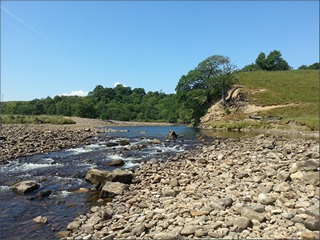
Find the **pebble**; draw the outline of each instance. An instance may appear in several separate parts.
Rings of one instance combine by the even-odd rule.
[[[70,232],[69,237],[61,236],[61,239],[74,239],[79,236],[95,239],[199,239],[217,238],[222,239],[314,239],[319,233],[319,188],[316,184],[319,180],[315,175],[320,173],[315,168],[318,164],[310,157],[316,156],[320,146],[316,140],[298,139],[287,139],[282,137],[261,135],[256,138],[224,139],[209,142],[190,152],[179,153],[173,158],[161,163],[155,159],[146,164],[142,165],[134,171],[135,178],[141,179],[129,185],[127,190],[113,198],[112,202],[105,205],[94,206],[89,214],[83,214],[86,218],[78,216],[66,227]],[[102,211],[109,213],[103,218]],[[98,218],[91,215],[98,214]]]

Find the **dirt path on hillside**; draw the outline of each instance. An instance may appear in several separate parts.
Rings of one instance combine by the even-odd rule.
[[[271,105],[263,106],[247,104],[244,110],[244,113],[252,113],[256,112],[265,111],[272,109],[277,108],[285,107],[299,105],[297,104],[291,104],[275,105]]]

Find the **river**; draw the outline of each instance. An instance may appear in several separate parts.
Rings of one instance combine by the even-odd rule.
[[[152,158],[164,161],[180,152],[190,151],[201,143],[196,139],[196,134],[206,134],[211,140],[219,137],[226,138],[236,138],[246,136],[254,136],[258,133],[231,132],[195,129],[182,126],[136,126],[134,127],[105,127],[101,129],[107,131],[89,145],[82,146],[57,152],[9,160],[9,164],[0,165],[0,239],[56,239],[55,234],[66,229],[67,224],[73,220],[77,215],[89,212],[91,207],[99,204],[97,195],[92,192],[78,192],[79,188],[93,188],[84,179],[88,170],[94,168],[112,171],[115,167],[108,166],[108,162],[120,159],[124,160],[125,165],[120,168],[132,170]],[[24,180],[36,180],[41,187],[32,193],[21,195],[12,191],[11,186],[15,183]],[[107,147],[106,142],[115,142],[124,138],[131,143],[127,146]],[[165,138],[169,130],[175,131],[179,136],[176,142],[166,142]],[[31,220],[40,215],[48,218],[48,224],[36,224]],[[38,192],[47,190],[53,191],[50,196],[40,199],[36,198]],[[151,144],[154,138],[161,140],[161,144]],[[111,128],[113,133],[106,130]]]
[[[85,193],[76,192],[80,188],[89,188],[93,187],[84,181],[84,177],[89,169],[95,168],[112,171],[116,167],[109,167],[108,162],[117,159],[125,160],[125,165],[120,168],[133,169],[149,159],[165,160],[179,152],[189,151],[199,143],[195,137],[199,130],[183,126],[157,127],[146,126],[140,127],[111,127],[115,132],[104,133],[93,144],[42,155],[37,155],[10,160],[8,165],[0,165],[0,239],[53,239],[58,231],[66,230],[66,226],[79,214],[87,213],[91,207],[97,204],[98,197],[91,192]],[[11,186],[15,183],[24,180],[36,180],[41,187],[32,193],[21,195],[12,191]],[[126,139],[130,142],[129,146],[106,147],[106,142],[120,139]],[[180,135],[176,142],[166,142],[165,137],[170,129]],[[48,224],[36,224],[31,220],[40,215],[48,218]],[[36,198],[38,192],[47,190],[53,191],[50,196],[40,199]],[[161,144],[150,144],[153,138],[161,139]],[[132,150],[138,145],[142,145],[145,147]]]

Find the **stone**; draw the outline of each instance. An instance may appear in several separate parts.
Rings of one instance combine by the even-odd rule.
[[[280,171],[277,175],[277,179],[281,181],[286,181],[290,180],[290,172],[286,171],[287,170],[284,170]]]
[[[74,221],[72,222],[67,225],[67,229],[69,230],[73,230],[78,229],[81,225],[82,223],[79,221]]]
[[[303,177],[303,173],[301,171],[297,171],[297,172],[291,174],[290,177],[292,179],[301,179]]]
[[[178,181],[179,185],[184,186],[190,183],[190,179],[188,179],[184,178],[186,179],[181,179]]]
[[[303,239],[308,239],[313,240],[311,239],[316,239],[315,234],[314,236],[313,232],[309,231],[304,231],[306,232],[302,232],[300,236],[302,240]]]
[[[102,187],[100,195],[101,198],[111,198],[117,195],[119,195],[123,194],[124,190],[128,188],[128,185],[123,183],[117,182],[108,182]]]
[[[276,184],[273,188],[274,191],[277,192],[286,192],[290,190],[291,189],[290,185],[286,182],[281,182],[283,183]]]
[[[60,231],[56,233],[55,236],[55,237],[60,238],[65,238],[69,237],[71,232],[69,231]]]
[[[52,191],[48,190],[44,190],[46,191],[41,191],[37,194],[37,198],[40,199],[44,199],[42,198],[49,197],[51,195]]]
[[[303,179],[308,183],[312,185],[318,186],[319,185],[319,181],[320,175],[319,177],[319,172],[309,172],[303,176]]]
[[[268,205],[273,203],[277,200],[276,199],[275,197],[268,194],[260,193],[258,197],[258,202],[262,203],[260,204]]]
[[[106,146],[111,147],[118,146],[119,144],[120,143],[112,142],[108,142],[107,141]]]
[[[134,176],[132,172],[127,170],[118,169],[114,169],[116,170],[111,171],[109,176],[107,177],[107,181],[118,182],[128,184],[132,183],[132,180]]]
[[[158,232],[156,233],[155,233],[152,239],[157,240],[178,240],[182,239],[182,237],[179,233],[175,232]]]
[[[191,216],[195,217],[196,216],[208,215],[209,213],[209,211],[202,211],[198,210],[200,211],[192,211],[190,212]]]
[[[17,192],[21,194],[23,194],[31,192],[37,189],[39,186],[36,181],[28,180],[24,181],[22,181],[17,183],[13,185],[12,189]]]
[[[294,214],[293,213],[289,213],[285,212],[287,213],[283,213],[280,215],[284,218],[289,220],[293,218],[294,216]]]
[[[196,230],[197,231],[198,230],[198,226],[192,225],[185,225],[183,229],[182,229],[180,234],[183,235],[187,235],[194,234]]]
[[[318,219],[314,218],[309,218],[304,221],[304,226],[305,224],[306,229],[313,231],[318,231],[320,230],[319,219],[318,217]]]
[[[319,166],[319,160],[320,159],[316,160],[311,159],[305,162],[305,170],[308,171],[317,171],[317,170]]]
[[[242,231],[247,228],[251,225],[252,225],[252,224],[251,220],[245,217],[239,217],[235,219],[234,223],[233,224],[235,228],[236,226],[237,231],[241,232]]]
[[[47,217],[41,216],[39,216],[35,218],[34,217],[33,222],[40,224],[47,224],[48,222],[48,221]]]
[[[119,160],[114,160],[108,163],[109,166],[122,166],[126,163],[121,159],[117,159]]]
[[[170,188],[166,188],[162,189],[162,195],[166,197],[172,197],[176,195],[176,191]]]
[[[199,229],[195,231],[194,236],[197,237],[201,237],[209,235],[208,234],[208,232],[202,229]]]
[[[167,140],[171,140],[175,141],[176,140],[178,136],[174,131],[170,130],[169,131],[166,138]]]
[[[144,225],[140,225],[136,227],[132,230],[132,234],[135,236],[139,237],[145,230],[145,226]]]
[[[130,145],[130,144],[129,140],[121,139],[123,140],[119,140],[119,144],[122,146]]]
[[[241,212],[241,216],[245,217],[251,220],[255,219],[259,221],[260,222],[266,221],[264,220],[266,219],[264,215],[265,214],[259,213],[250,209],[246,207],[245,207],[243,208],[242,208]]]
[[[176,178],[172,178],[169,182],[169,184],[172,188],[173,187],[179,186],[178,180]]]
[[[111,172],[97,169],[90,169],[87,173],[85,177],[85,181],[86,181],[93,185],[96,189],[100,190],[105,184],[107,181],[108,176],[109,178],[110,173]]]

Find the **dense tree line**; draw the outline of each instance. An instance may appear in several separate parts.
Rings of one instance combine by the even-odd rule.
[[[132,89],[119,84],[114,88],[106,88],[99,85],[85,97],[73,96],[56,96],[53,98],[49,97],[42,99],[35,99],[31,101],[5,102],[2,108],[2,114],[9,114],[38,115],[45,114],[52,115],[75,116],[89,118],[95,118],[128,121],[156,121],[179,122],[177,111],[180,106],[176,99],[176,94],[166,94],[162,92],[148,92],[147,94],[143,88],[138,88]]]
[[[302,65],[297,69],[302,70],[315,70],[320,69],[320,63],[318,62],[315,63],[308,66],[306,65]]]
[[[278,71],[291,70],[292,68],[282,57],[282,55],[280,51],[276,50],[269,52],[268,56],[263,52],[260,53],[257,58],[255,62],[249,65],[247,65],[241,70],[244,71],[257,71],[261,70],[270,71]]]
[[[40,115],[44,114],[49,115],[75,116],[89,118],[98,118],[106,120],[139,121],[157,121],[188,124],[192,122],[195,127],[200,122],[200,118],[204,115],[212,103],[220,100],[223,105],[227,107],[226,95],[228,90],[237,82],[236,74],[239,70],[235,66],[228,57],[217,55],[213,55],[198,64],[194,69],[189,71],[186,75],[182,75],[177,84],[176,89],[176,94],[166,94],[162,91],[151,92],[147,92],[142,88],[133,88],[124,86],[120,84],[113,88],[106,88],[101,85],[96,86],[86,97],[72,96],[56,96],[53,98],[49,97],[42,99],[36,99],[29,101],[3,102],[1,108],[1,114],[17,115]],[[274,50],[267,57],[263,52],[259,54],[255,62],[245,67],[239,71],[253,71],[261,70],[270,71],[287,70],[292,69],[287,62],[283,59],[280,51]],[[319,69],[319,63],[315,63],[309,66],[303,65],[298,69]]]

